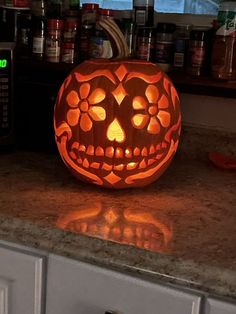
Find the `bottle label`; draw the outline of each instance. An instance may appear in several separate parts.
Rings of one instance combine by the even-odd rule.
[[[160,63],[164,63],[171,64],[172,55],[173,49],[173,43],[171,42],[157,42],[155,46],[156,56],[156,62]]]
[[[91,39],[90,52],[90,56],[94,58],[111,58],[112,56],[112,48],[109,40],[107,40],[101,37],[92,37]]]
[[[195,47],[191,49],[191,64],[194,68],[195,66],[199,67],[197,66],[202,66],[204,62],[205,58],[205,48],[201,47]]]
[[[45,51],[46,60],[50,62],[59,62],[60,60],[60,43],[58,41],[54,41],[49,39],[50,40],[46,40],[46,44]]]
[[[219,11],[217,18],[218,30],[217,28],[216,35],[225,36],[229,36],[236,37],[236,12],[230,11]]]
[[[42,37],[34,37],[33,39],[33,43],[32,52],[36,54],[42,54],[44,51],[44,38]]]
[[[144,9],[145,10],[140,9],[139,11],[138,8],[135,12],[135,19],[136,25],[145,25],[146,23],[146,10]]]
[[[173,62],[174,67],[181,68],[185,67],[184,66],[185,57],[184,53],[180,53],[176,52],[174,54],[174,64]]]

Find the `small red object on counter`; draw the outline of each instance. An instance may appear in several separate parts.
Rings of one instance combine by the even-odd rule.
[[[207,154],[209,159],[213,164],[219,168],[224,169],[231,169],[236,170],[236,159],[233,158],[233,157],[225,155],[221,153],[217,152],[211,152]]]

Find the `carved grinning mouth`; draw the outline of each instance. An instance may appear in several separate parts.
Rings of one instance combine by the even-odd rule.
[[[156,162],[158,160],[162,159],[169,145],[164,141],[156,145],[152,145],[148,147],[143,147],[141,148],[137,147],[133,148],[127,147],[126,148],[118,147],[115,148],[111,146],[104,148],[100,146],[95,147],[91,145],[86,146],[77,142],[73,143],[69,152],[70,157],[80,165],[81,165],[85,168],[102,169],[102,170],[111,171],[113,170],[118,171],[128,170],[129,171],[136,169],[144,169]],[[100,157],[106,157],[106,161],[100,161]]]

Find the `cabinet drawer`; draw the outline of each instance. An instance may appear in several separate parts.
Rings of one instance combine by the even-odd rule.
[[[44,257],[21,248],[0,243],[0,314],[43,314],[44,312],[45,302],[43,302],[44,274],[43,275],[44,261]]]
[[[46,310],[47,314],[104,314],[106,311],[111,310],[120,314],[199,314],[201,297],[197,295],[184,292],[136,278],[92,265],[53,255],[50,255],[49,260],[47,294],[47,301]]]
[[[209,298],[206,303],[206,313],[204,314],[236,314],[236,304],[234,304],[218,300],[211,298]]]

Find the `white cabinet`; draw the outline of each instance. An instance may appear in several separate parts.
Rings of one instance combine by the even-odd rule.
[[[207,298],[205,314],[236,314],[236,303],[234,304],[226,302],[211,298],[209,298],[208,300]]]
[[[11,245],[11,247],[0,241],[0,314],[43,314],[45,306],[44,297],[44,288],[45,284],[44,279],[45,275],[44,272],[44,257],[37,253]]]
[[[104,314],[105,311],[112,310],[120,314],[200,314],[200,296],[196,294],[186,293],[182,291],[153,283],[92,265],[61,257],[53,255],[49,256],[47,286],[47,297],[46,314]]]

